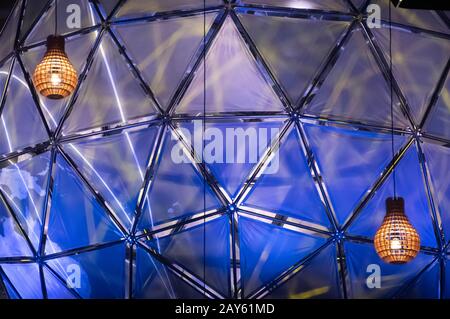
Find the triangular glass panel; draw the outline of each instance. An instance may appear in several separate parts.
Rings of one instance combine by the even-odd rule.
[[[167,259],[180,265],[198,277],[224,296],[230,296],[230,289],[229,285],[230,281],[230,223],[228,215],[220,217],[201,225],[190,228],[163,238],[152,240],[149,244]]]
[[[444,294],[443,298],[448,299],[450,299],[450,257],[448,254],[445,260],[445,285]]]
[[[196,290],[177,276],[172,273],[168,268],[150,256],[144,249],[137,247],[136,252],[136,259],[135,264],[136,266],[133,297],[140,299],[202,299],[205,297],[200,292]]]
[[[36,249],[38,250],[41,234],[43,215],[43,209],[45,204],[49,170],[50,166],[50,152],[44,153],[0,169],[0,189],[5,196],[28,237]]]
[[[343,224],[359,202],[370,189],[392,159],[391,142],[391,135],[358,130],[308,124],[304,124],[304,128],[322,175],[337,216],[339,224]],[[405,136],[395,135],[395,152],[408,141]]]
[[[280,133],[285,122],[278,120],[263,121],[257,120],[243,120],[239,122],[226,120],[222,121],[207,121],[204,128],[201,119],[188,122],[179,122],[178,125],[183,136],[187,138],[190,145],[196,152],[197,156],[201,156],[203,129],[204,129],[205,143],[203,155],[205,163],[209,168],[219,184],[227,191],[231,198],[235,198],[240,187],[243,186],[252,169],[257,165],[264,155],[264,154]]]
[[[440,265],[439,261],[435,261],[429,268],[416,279],[414,283],[410,284],[411,285],[396,298],[409,299],[440,299]]]
[[[1,42],[0,51],[0,61],[4,59],[6,56],[12,52],[14,48],[19,21],[21,15],[22,1],[20,0],[16,2],[15,7],[1,30],[0,35],[0,44]]]
[[[346,12],[350,10],[347,4],[344,0],[337,0],[333,1],[323,0],[313,0],[315,1],[307,0],[238,0],[238,2],[243,4],[264,5],[279,7],[285,7],[299,9],[323,10],[330,11],[342,11]]]
[[[43,299],[42,291],[42,287],[40,278],[39,267],[36,263],[21,263],[19,264],[2,264],[2,268],[5,274],[8,278],[11,283],[23,299]]]
[[[116,45],[109,34],[105,34],[97,51],[92,65],[85,80],[82,84],[78,96],[71,113],[65,122],[63,128],[64,134],[71,132],[90,129],[117,123],[125,123],[131,119],[155,114],[156,110],[151,99],[146,94],[124,59]]]
[[[317,249],[326,242],[326,238],[316,237],[311,234],[297,232],[274,225],[240,216],[239,221],[240,263],[241,281],[243,286],[244,294],[247,297],[260,287],[268,284],[289,268],[299,262]]]
[[[343,21],[304,19],[246,14],[239,14],[240,19],[260,52],[287,93],[293,103],[296,103],[309,86],[321,65],[336,43],[339,37],[350,23]]]
[[[68,290],[67,283],[64,283],[53,274],[47,267],[43,267],[43,271],[44,275],[47,294],[48,299],[76,299],[75,295]]]
[[[161,157],[155,171],[154,179],[151,183],[145,199],[145,203],[139,225],[139,230],[152,228],[157,225],[167,221],[185,217],[208,210],[221,207],[221,205],[211,189],[202,176],[194,167],[191,161],[186,155],[183,150],[182,142],[178,141],[178,137],[170,131],[167,131],[164,140],[164,145],[162,149]]]
[[[433,108],[426,123],[424,131],[433,135],[450,140],[450,78],[448,75],[445,84],[440,93],[439,98]]]
[[[204,107],[207,113],[220,113],[249,111],[254,112],[280,112],[285,109],[269,84],[265,80],[259,70],[254,59],[245,44],[231,18],[227,17],[212,45],[206,56],[206,62],[200,65],[191,83],[177,108],[177,113],[188,113],[192,115],[199,115],[204,113]],[[206,94],[206,106],[204,99]],[[233,94],[226,94],[232,91]]]
[[[183,10],[202,9],[206,7],[210,7],[219,6],[223,4],[223,0],[155,0],[151,1],[145,0],[129,0],[121,7],[116,16],[119,18],[128,17],[132,17],[151,16],[158,12],[174,11],[179,10]]]
[[[204,28],[209,29],[216,14],[210,14],[159,20],[149,23],[119,25],[115,29],[122,39],[129,54],[140,71],[161,105],[166,108],[194,56],[202,41],[204,36]],[[139,39],[134,36],[137,34],[141,35]]]
[[[10,299],[21,299],[20,295],[18,293],[6,277],[7,276],[1,275],[0,279],[1,278],[3,283],[6,290],[7,296]]]
[[[88,188],[81,182],[69,165],[61,155],[57,154],[56,162],[54,165],[54,177],[51,201],[51,205],[45,253],[49,254],[90,245],[108,242],[118,240],[123,236],[108,215],[102,208]]]
[[[422,33],[415,33],[392,28],[392,52],[393,74],[405,96],[416,122],[420,123],[425,111],[428,106],[435,89],[449,59],[450,46],[450,42]],[[385,54],[385,58],[389,61],[389,28],[380,28],[373,31]]]
[[[286,282],[265,297],[271,299],[337,299],[341,297],[339,278],[337,264],[336,245],[330,244],[309,262],[296,274]]]
[[[26,147],[34,145],[49,139],[36,105],[31,94],[29,87],[24,78],[20,65],[16,61],[14,68],[8,87],[5,104],[1,116],[0,141],[0,154],[10,153]]]
[[[305,113],[339,119],[391,127],[391,101],[389,83],[385,80],[361,30],[358,28],[353,30],[349,42],[345,44],[341,53],[335,65],[325,79],[320,88],[317,89],[311,102],[306,108]],[[394,93],[394,125],[403,129],[411,125],[402,114],[398,100]]]
[[[100,20],[97,15],[92,3],[88,0],[58,0],[57,30],[57,34],[64,35],[97,25]],[[25,44],[29,45],[46,40],[47,36],[55,33],[55,2],[53,2],[50,8],[42,15],[37,23],[26,39]]]
[[[396,179],[396,195],[405,199],[405,211],[411,223],[419,234],[422,246],[436,247],[436,237],[435,235],[423,177],[416,149],[413,144],[405,154],[395,169]],[[391,174],[381,187],[377,190],[374,196],[366,206],[362,210],[359,215],[350,226],[348,232],[355,235],[361,235],[372,239],[380,226],[386,213],[386,209],[385,202],[388,197],[393,197],[394,192],[393,185],[393,175]]]
[[[427,165],[430,175],[433,198],[434,202],[439,210],[443,229],[446,239],[450,240],[450,181],[444,172],[447,172],[449,168],[450,158],[450,148],[445,146],[441,146],[437,144],[434,144],[430,142],[422,144],[425,155]]]
[[[351,0],[352,4],[354,5],[356,9],[361,10],[363,7],[367,2],[366,0]]]
[[[0,257],[32,256],[32,253],[24,235],[18,226],[13,217],[8,210],[4,202],[0,198]]]
[[[91,138],[64,145],[63,148],[68,155],[72,158],[83,175],[89,182],[102,196],[120,219],[123,225],[128,228],[132,225],[139,191],[142,186],[146,172],[146,168],[151,150],[154,146],[155,139],[158,132],[158,127],[152,127],[147,129],[108,136],[98,136]]]
[[[86,34],[78,35],[73,37],[67,38],[65,44],[66,52],[78,75],[80,75],[86,63],[86,58],[92,49],[98,34],[97,30]],[[53,131],[57,126],[61,118],[72,95],[59,100],[49,99],[41,95],[37,91],[40,102],[41,108],[49,126]],[[31,49],[22,53],[22,58],[26,71],[31,75],[33,74],[36,67],[41,61],[46,51],[46,45],[42,45]]]
[[[91,299],[123,299],[125,295],[125,291],[126,287],[125,282],[125,263],[125,248],[123,244],[120,244],[109,247],[81,253],[47,261],[47,265],[51,268],[79,294],[82,298]],[[77,274],[80,276],[78,279]]]
[[[406,264],[400,265],[384,263],[377,254],[372,244],[366,244],[350,242],[345,242],[345,248],[346,264],[349,277],[348,284],[348,292],[349,298],[360,299],[385,299],[395,297],[401,289],[417,276],[423,269],[433,261],[434,256],[422,253],[419,253],[416,258]],[[372,276],[380,274],[379,289],[372,285],[377,285],[377,280]]]
[[[0,100],[5,88],[5,87],[10,71],[11,64],[12,62],[12,58],[10,58],[1,65],[0,70]]]
[[[392,3],[391,8],[391,18],[393,22],[405,25],[428,30],[445,33],[450,33],[450,31],[448,27],[445,23],[439,16],[436,11],[428,10],[422,10],[406,8],[396,7]],[[382,19],[389,22],[389,10],[388,5],[391,0],[372,0],[371,3],[379,5]]]
[[[26,33],[31,31],[30,28],[32,28],[39,18],[43,12],[43,10],[47,10],[47,6],[51,5],[52,0],[27,0],[26,3],[20,33],[20,39],[22,39]]]
[[[312,177],[308,162],[303,153],[302,148],[299,142],[299,138],[295,126],[285,136],[282,141],[280,147],[271,163],[256,181],[252,189],[245,200],[244,205],[277,213],[278,214],[289,216],[325,226],[329,226],[330,222],[326,213],[325,208]]]
[[[120,0],[99,0],[99,2],[104,11],[104,17],[107,18],[112,12],[113,11]]]

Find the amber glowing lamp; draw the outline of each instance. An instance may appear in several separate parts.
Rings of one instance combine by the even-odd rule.
[[[54,35],[50,35],[47,39],[47,50],[41,62],[37,66],[33,75],[33,81],[37,91],[42,95],[50,99],[62,99],[72,94],[75,89],[78,79],[77,73],[69,59],[65,51],[65,40],[62,36]]]
[[[405,213],[404,206],[404,199],[399,197],[397,198],[388,198],[386,201],[386,214],[382,224],[375,234],[374,242],[375,250],[382,260],[388,263],[395,264],[404,264],[414,259],[417,255],[420,249],[420,238],[417,232],[408,219]]]

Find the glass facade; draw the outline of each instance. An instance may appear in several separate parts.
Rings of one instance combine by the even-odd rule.
[[[0,36],[0,275],[10,298],[447,298],[450,294],[448,239],[450,235],[450,80],[450,32],[448,16],[444,12],[392,9],[392,84],[390,78],[388,1],[340,0],[205,0],[58,0],[58,15],[53,0],[18,0]],[[412,262],[404,265],[386,265],[376,254],[372,240],[385,215],[385,199],[393,194],[394,173],[398,194],[404,198],[407,216],[421,238],[421,252]],[[45,39],[54,32],[55,18],[66,41],[66,52],[80,77],[74,94],[60,100],[48,100],[35,91],[31,75],[45,52]],[[369,5],[380,10],[380,26],[371,27]],[[372,273],[379,266],[382,287],[371,288]],[[391,132],[391,86],[393,91],[393,136]]]

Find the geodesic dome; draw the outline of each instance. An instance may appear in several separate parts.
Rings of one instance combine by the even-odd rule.
[[[450,292],[448,239],[450,235],[450,184],[448,176],[450,155],[449,18],[446,12],[392,9],[392,45],[393,83],[389,81],[389,37],[387,1],[341,0],[239,0],[230,4],[219,0],[58,0],[58,32],[65,36],[67,53],[80,77],[74,94],[62,100],[48,100],[34,91],[31,75],[45,52],[45,39],[54,29],[55,1],[18,0],[0,36],[0,117],[0,273],[9,298],[400,298],[404,297],[447,298]],[[383,263],[373,248],[373,237],[385,214],[384,200],[393,193],[393,171],[396,177],[397,193],[405,199],[407,215],[421,238],[421,253],[411,262],[400,266]],[[200,135],[200,149],[221,135],[231,160],[204,161],[195,144]],[[381,28],[370,28],[366,22],[368,4],[378,4],[381,9]],[[80,8],[80,28],[70,28],[66,21],[74,3]],[[391,153],[391,84],[394,92],[394,158]],[[380,287],[374,288],[366,283],[378,265],[381,276]],[[226,134],[230,128],[248,134],[239,142]],[[249,145],[256,131],[257,150]]]

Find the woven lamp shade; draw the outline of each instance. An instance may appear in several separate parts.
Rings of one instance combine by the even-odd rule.
[[[37,91],[42,95],[50,99],[61,99],[70,95],[74,90],[78,80],[77,73],[65,52],[65,45],[64,38],[60,36],[54,36],[52,35],[47,38],[47,50],[41,62],[37,66],[34,72],[33,81]]]
[[[387,263],[396,264],[403,264],[408,262],[415,258],[420,249],[420,238],[417,232],[410,223],[404,211],[404,202],[403,198],[388,198],[386,201],[386,208],[387,212],[382,224],[375,234],[374,243],[377,254]]]

